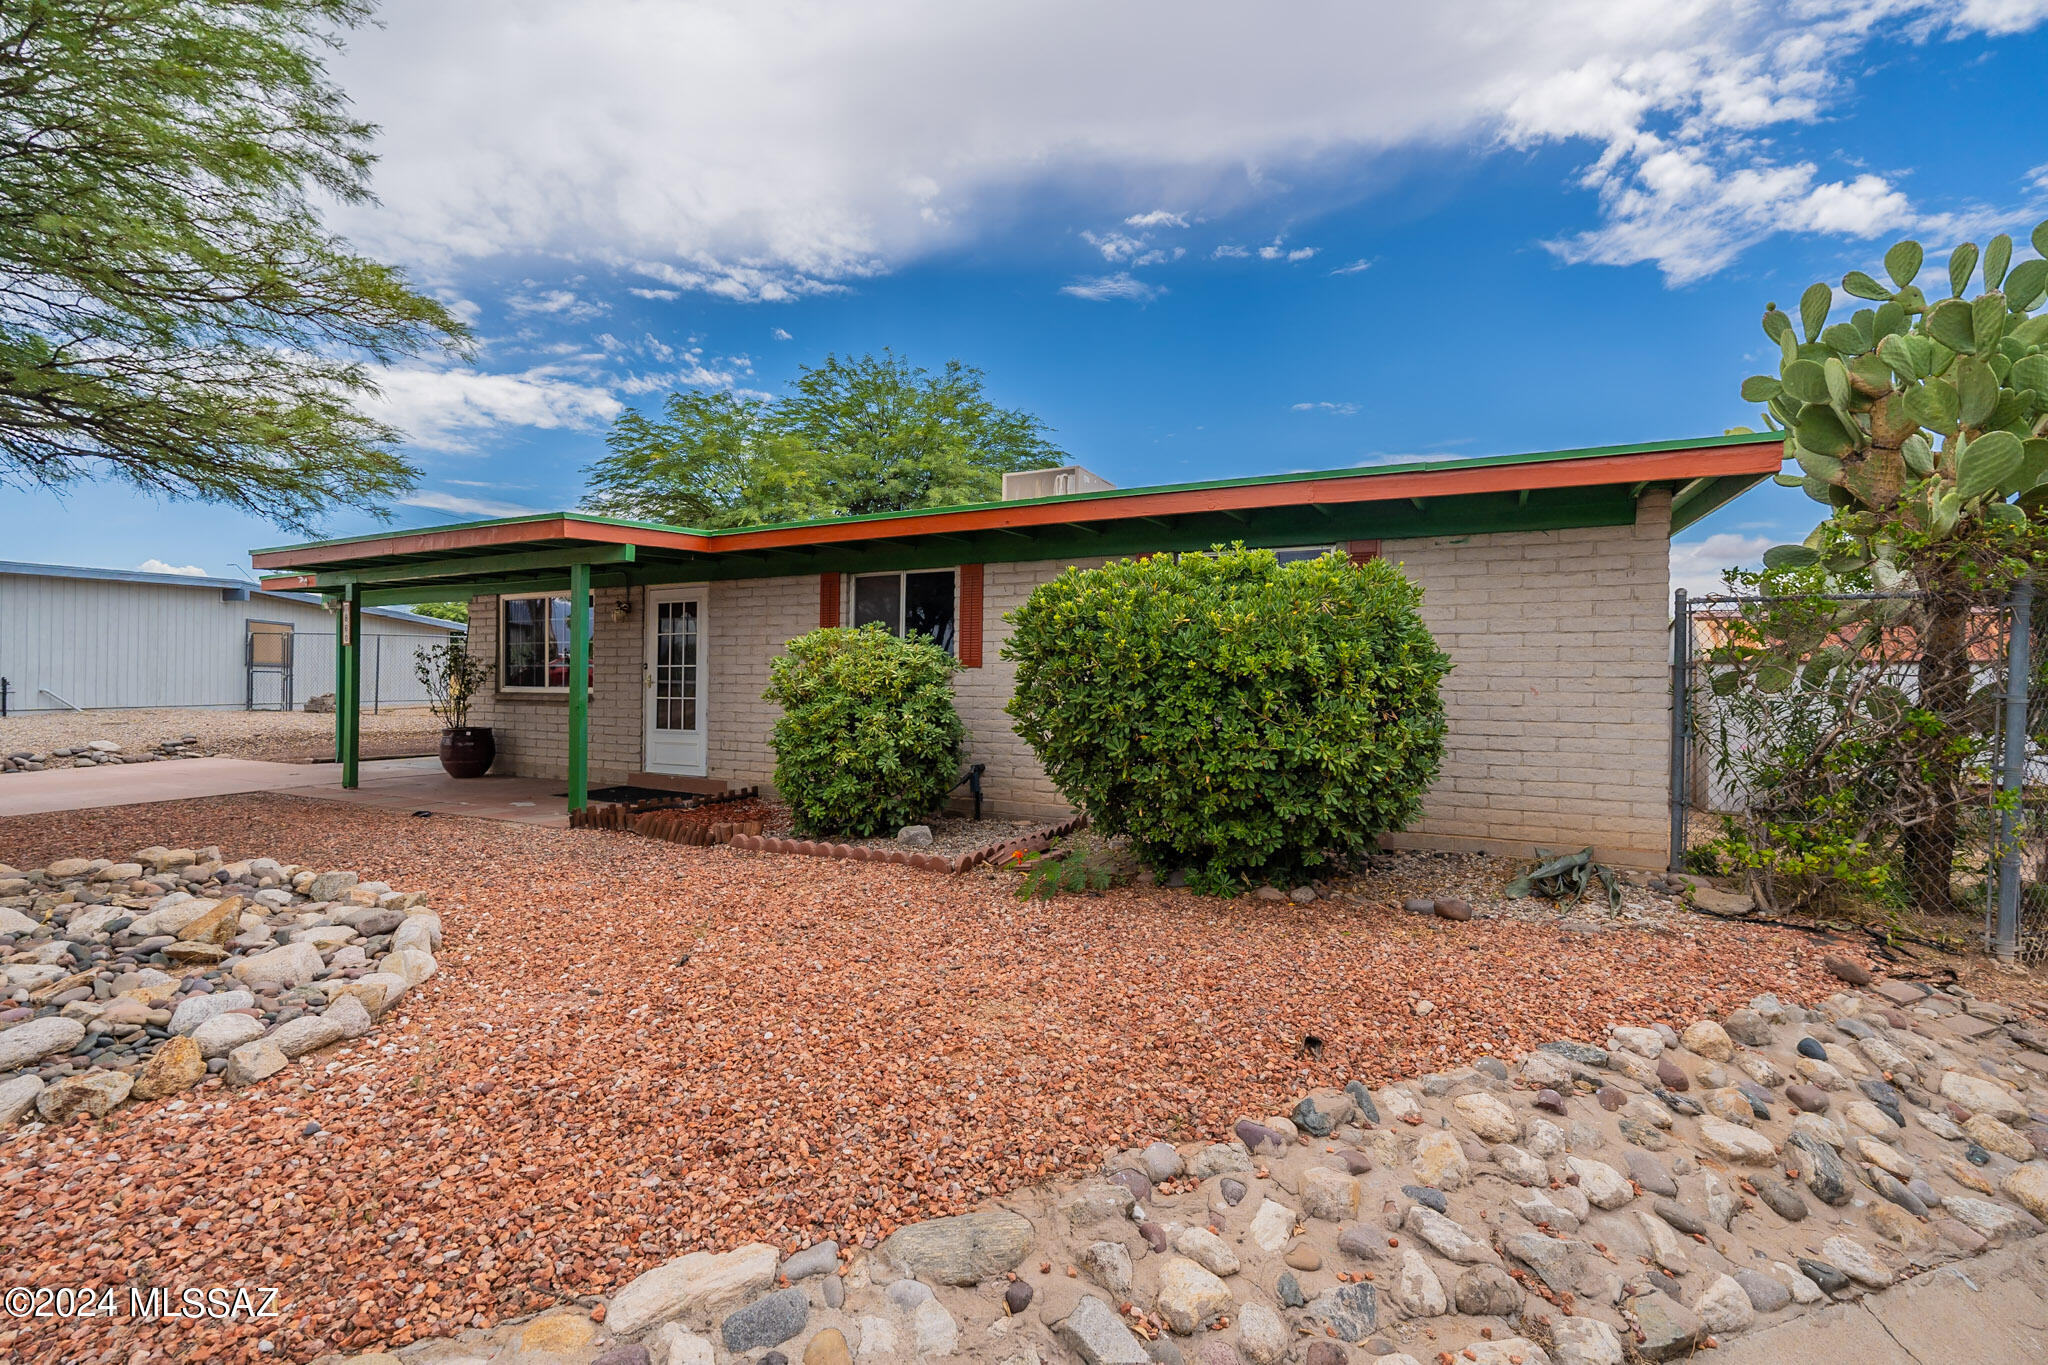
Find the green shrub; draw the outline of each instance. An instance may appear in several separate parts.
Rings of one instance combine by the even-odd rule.
[[[923,638],[900,639],[872,625],[821,629],[791,641],[784,655],[773,660],[766,698],[783,708],[770,739],[777,757],[775,781],[801,832],[867,837],[917,822],[938,809],[958,778],[963,732],[948,680],[959,663],[945,650]]]
[[[1439,768],[1445,723],[1438,687],[1450,664],[1418,616],[1419,590],[1383,561],[1355,567],[1339,554],[1281,565],[1271,552],[1238,547],[1210,555],[1162,556],[1067,572],[1036,590],[1016,613],[1004,657],[1018,663],[1017,691],[1007,709],[1055,785],[1103,834],[1127,836],[1134,852],[1156,868],[1193,868],[1192,886],[1224,890],[1254,878],[1285,879],[1413,821]]]

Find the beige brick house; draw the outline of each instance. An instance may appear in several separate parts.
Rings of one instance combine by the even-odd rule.
[[[472,720],[495,731],[498,771],[567,778],[574,805],[589,781],[709,789],[773,782],[772,706],[762,699],[770,662],[789,639],[822,625],[873,622],[932,635],[962,660],[955,685],[971,763],[981,763],[990,813],[1050,817],[1067,809],[1003,714],[1015,671],[999,658],[1009,612],[1062,569],[1125,554],[1199,550],[1235,540],[1300,556],[1332,550],[1393,561],[1424,589],[1423,615],[1455,666],[1444,688],[1450,727],[1444,764],[1421,823],[1391,843],[1518,853],[1594,845],[1608,860],[1651,867],[1666,861],[1669,775],[1668,544],[1671,535],[1778,469],[1782,445],[1750,436],[1124,490],[1080,474],[1090,489],[975,506],[726,531],[702,531],[564,514],[516,518],[258,551],[257,567],[294,572],[282,585],[322,592],[354,607],[470,595],[470,642],[496,661],[496,681]],[[574,686],[578,650],[588,649],[588,691]]]

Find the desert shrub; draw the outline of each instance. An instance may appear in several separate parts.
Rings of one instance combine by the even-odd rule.
[[[937,811],[958,777],[963,732],[948,680],[959,663],[946,651],[923,637],[897,638],[878,625],[821,629],[791,641],[784,655],[773,660],[766,698],[783,708],[770,740],[777,757],[775,783],[802,832],[864,837],[895,830]]]
[[[1037,589],[1017,612],[1004,656],[1018,664],[1017,690],[1007,709],[1055,785],[1105,835],[1126,835],[1134,852],[1155,868],[1193,868],[1193,884],[1212,890],[1294,875],[1414,821],[1440,763],[1445,721],[1438,688],[1450,665],[1419,617],[1420,591],[1384,561],[1355,566],[1339,554],[1281,565],[1272,553],[1238,547],[1206,555],[1158,556],[1068,572]]]

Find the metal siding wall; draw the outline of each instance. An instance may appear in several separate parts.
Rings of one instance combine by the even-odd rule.
[[[9,574],[0,576],[0,675],[10,680],[9,713],[67,709],[40,690],[48,688],[81,708],[207,707],[238,708],[245,704],[244,637],[248,619],[290,622],[297,634],[332,635],[333,616],[318,605],[256,594],[247,602],[223,602],[220,588]],[[443,637],[439,628],[366,614],[365,630],[394,635]],[[315,691],[331,691],[332,679],[322,679]]]

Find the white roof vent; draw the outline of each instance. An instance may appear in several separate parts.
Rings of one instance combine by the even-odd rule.
[[[1007,501],[1063,496],[1113,489],[1115,485],[1078,465],[1005,473],[1002,478],[1002,500]]]

